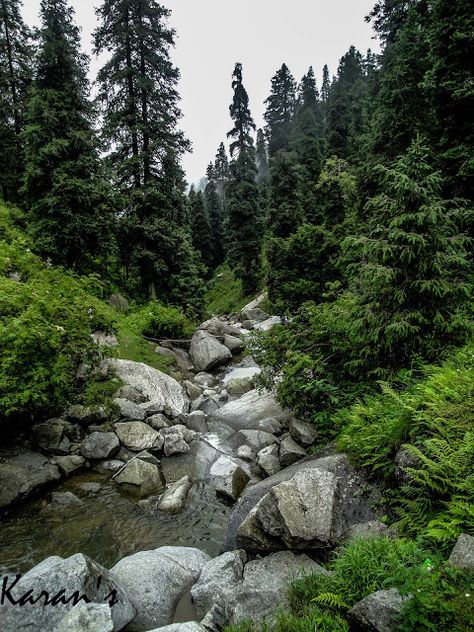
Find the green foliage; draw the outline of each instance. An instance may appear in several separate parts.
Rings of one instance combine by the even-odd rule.
[[[276,237],[285,238],[294,233],[303,220],[303,212],[300,191],[301,169],[298,163],[296,153],[282,149],[277,152],[271,162],[271,204],[269,221],[272,234]]]
[[[389,496],[398,514],[398,528],[411,535],[421,535],[445,549],[452,545],[461,532],[474,533],[474,480],[473,476],[474,466],[474,393],[472,387],[474,380],[474,346],[470,344],[458,352],[441,366],[426,367],[424,379],[401,391],[382,382],[382,394],[371,397],[337,414],[334,419],[335,427],[347,423],[338,441],[339,448],[349,453],[358,465],[367,469],[373,476],[383,477],[390,487],[394,471],[394,455],[402,447],[411,455],[416,466],[405,469],[409,482],[399,490],[396,482]]]
[[[296,84],[295,80],[286,64],[282,64],[281,68],[277,71],[271,82],[271,91],[270,95],[265,102],[267,107],[264,117],[266,122],[266,132],[268,140],[268,148],[271,159],[279,150],[287,148],[289,142],[291,131],[291,122],[295,110],[296,98]]]
[[[176,339],[187,338],[193,333],[194,329],[192,323],[188,319],[179,309],[153,301],[136,310],[128,316],[124,317],[124,322],[126,322],[126,328],[134,331],[139,334],[158,339],[163,338]]]
[[[247,304],[251,301],[253,297],[244,293],[242,281],[236,277],[228,265],[221,265],[215,272],[213,277],[208,283],[205,295],[205,310],[204,314],[206,318],[216,315],[237,313]]]
[[[193,246],[200,254],[203,262],[206,266],[208,270],[212,270],[214,262],[214,258],[212,246],[213,242],[213,232],[205,197],[202,191],[197,191],[192,187],[188,197],[189,213]]]

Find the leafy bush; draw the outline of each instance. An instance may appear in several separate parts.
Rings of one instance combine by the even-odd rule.
[[[425,378],[401,393],[387,384],[382,384],[382,394],[369,398],[335,415],[335,425],[347,424],[338,440],[338,447],[350,454],[356,464],[365,468],[374,476],[382,477],[389,486],[395,467],[394,454],[402,447],[412,455],[417,467],[407,469],[409,483],[400,489],[395,485],[389,496],[398,513],[398,527],[412,535],[423,534],[444,547],[451,546],[461,532],[474,533],[474,344],[469,344],[441,366],[427,368]]]
[[[152,301],[135,311],[124,319],[124,327],[139,334],[153,338],[166,338],[175,339],[186,338],[190,336],[194,330],[193,325],[183,313],[178,308],[166,306],[156,301]]]

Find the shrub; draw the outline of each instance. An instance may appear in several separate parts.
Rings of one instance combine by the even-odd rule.
[[[188,319],[178,308],[166,306],[156,301],[153,301],[140,308],[124,319],[125,323],[124,327],[133,331],[139,334],[153,338],[166,338],[175,339],[186,338],[190,336],[194,329],[192,324]]]

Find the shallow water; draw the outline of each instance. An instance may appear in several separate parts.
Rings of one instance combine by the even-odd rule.
[[[152,549],[167,545],[180,546],[195,546],[214,556],[218,554],[223,540],[230,508],[217,499],[214,489],[202,482],[196,482],[191,490],[184,511],[174,516],[155,511],[153,516],[138,506],[136,501],[122,494],[117,485],[108,477],[90,471],[60,483],[53,491],[71,491],[82,500],[83,504],[63,507],[49,504],[50,494],[9,512],[0,522],[0,574],[24,573],[50,555],[65,557],[81,552],[108,568],[124,557],[138,551]],[[164,469],[167,482],[172,482],[182,476],[186,465],[185,460],[169,459]],[[98,491],[83,490],[80,485],[92,482],[101,483]]]

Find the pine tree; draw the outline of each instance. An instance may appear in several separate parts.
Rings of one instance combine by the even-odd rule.
[[[260,127],[257,131],[256,150],[256,161],[258,173],[257,179],[259,183],[263,183],[268,182],[270,174],[268,159],[267,143],[265,137],[263,130]]]
[[[127,200],[123,223],[128,243],[126,262],[128,269],[138,274],[143,293],[164,300],[174,301],[181,266],[189,271],[195,268],[190,241],[190,234],[185,221],[184,175],[180,166],[180,157],[190,146],[177,126],[180,117],[179,98],[176,88],[180,73],[170,60],[170,49],[174,44],[174,31],[165,23],[171,12],[153,0],[105,0],[97,12],[101,23],[95,33],[95,53],[109,52],[110,58],[99,72],[100,94],[104,117],[104,136],[111,146],[110,160],[115,170],[116,180]],[[174,255],[178,251],[190,256],[190,261],[178,261]]]
[[[27,91],[32,79],[32,57],[31,34],[24,22],[21,15],[21,0],[0,0],[0,137],[2,144],[2,148],[0,160],[0,196],[9,200],[18,200],[21,183],[21,175],[23,168],[23,146],[21,135],[24,127]]]
[[[57,263],[83,270],[91,269],[93,258],[100,254],[105,257],[112,244],[113,219],[111,205],[111,191],[102,171],[99,155],[99,144],[92,125],[92,109],[88,100],[87,59],[80,51],[79,30],[73,20],[74,13],[64,0],[41,0],[42,25],[39,35],[39,47],[36,73],[28,105],[27,121],[23,137],[25,145],[25,181],[24,190],[29,211],[30,229],[34,236],[37,250]]]
[[[205,201],[204,195],[202,191],[196,191],[192,186],[189,196],[189,215],[191,224],[192,238],[192,242],[194,247],[201,255],[202,260],[209,272],[213,269],[214,263],[214,259],[212,249],[213,239],[211,223]]]
[[[229,175],[229,163],[224,143],[221,143],[217,152],[214,164],[215,174],[216,181],[219,195],[224,203],[225,197],[225,191],[227,182]]]
[[[269,156],[272,157],[281,149],[287,148],[289,143],[291,128],[291,122],[294,112],[296,97],[296,82],[285,63],[284,63],[271,80],[271,92],[265,103],[267,107],[264,117],[266,122],[266,132],[268,140],[268,148]]]
[[[322,133],[325,144],[326,144],[328,133],[328,128],[329,124],[328,119],[328,106],[331,84],[328,66],[324,64],[323,70],[323,74],[321,90],[321,107],[322,129]],[[324,155],[327,155],[326,151],[324,150]]]
[[[223,205],[219,196],[218,189],[218,183],[216,175],[216,171],[213,163],[210,163],[206,171],[207,183],[204,191],[205,203],[208,213],[211,229],[212,239],[209,247],[212,255],[212,269],[217,267],[224,261],[224,241],[223,228],[224,222],[223,209]]]
[[[418,357],[426,361],[438,360],[443,351],[451,344],[462,341],[466,335],[467,321],[459,318],[460,309],[468,307],[472,288],[467,282],[469,241],[459,230],[463,211],[453,203],[442,199],[441,194],[443,183],[441,176],[432,169],[430,151],[418,137],[405,154],[396,159],[390,167],[379,166],[381,190],[367,205],[366,211],[369,216],[369,229],[366,235],[358,238],[348,238],[344,245],[352,254],[358,253],[361,261],[352,267],[356,273],[355,288],[361,298],[359,312],[353,323],[366,345],[360,353],[361,360],[373,370],[393,370],[408,365]]]
[[[295,152],[280,150],[272,160],[271,167],[271,195],[270,226],[274,236],[285,238],[297,230],[303,219],[303,213],[300,196],[301,182],[301,171]]]
[[[258,198],[257,171],[253,139],[251,133],[256,128],[249,109],[249,99],[242,81],[242,65],[237,63],[234,70],[232,86],[234,91],[234,98],[229,110],[235,125],[228,135],[232,140],[230,148],[232,159],[227,189],[228,220],[227,227],[229,248],[228,253],[229,262],[235,267],[236,273],[242,280],[245,292],[253,292],[257,287],[260,268],[260,257],[262,234],[262,224]]]

